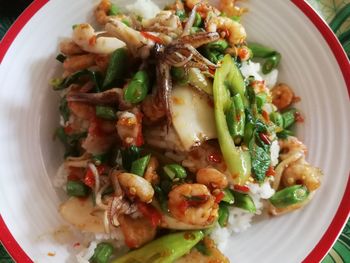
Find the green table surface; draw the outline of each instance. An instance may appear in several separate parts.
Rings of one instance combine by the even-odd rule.
[[[343,263],[350,263],[350,219],[346,225],[338,239],[332,248],[322,262],[323,263]],[[336,15],[339,10],[346,5],[350,3],[350,0],[307,0],[322,17],[329,23]],[[23,6],[11,6],[10,12],[2,12],[0,5],[0,40],[14,21],[23,8]],[[9,263],[14,261],[4,248],[0,241],[0,263]],[[336,34],[338,35],[350,29],[350,17],[349,16],[345,22],[342,25]]]

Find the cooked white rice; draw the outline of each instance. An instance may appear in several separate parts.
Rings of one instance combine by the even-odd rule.
[[[247,77],[252,76],[257,80],[260,81],[264,80],[267,87],[271,88],[276,85],[277,80],[278,76],[278,70],[276,69],[272,70],[271,72],[267,74],[263,74],[261,70],[261,64],[259,63],[254,62],[250,61],[244,61],[243,63],[242,61],[241,71],[243,76],[247,78]]]
[[[150,0],[138,0],[131,4],[126,6],[126,9],[130,12],[140,16],[146,19],[149,19],[154,17],[160,12],[160,8],[154,3]]]

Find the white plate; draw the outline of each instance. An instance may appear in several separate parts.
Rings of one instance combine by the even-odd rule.
[[[304,1],[257,0],[249,0],[250,11],[243,21],[248,33],[248,39],[260,42],[278,49],[283,55],[279,79],[291,85],[302,100],[298,105],[305,117],[305,123],[299,126],[298,135],[309,148],[308,160],[313,164],[321,167],[325,174],[322,186],[311,203],[306,209],[283,216],[260,222],[244,233],[232,237],[225,253],[234,262],[299,262],[305,259],[309,262],[320,260],[331,246],[348,216],[350,207],[346,199],[349,195],[350,187],[348,182],[350,147],[349,131],[350,125],[350,109],[347,88],[350,84],[350,67],[347,59],[335,37],[328,28]],[[0,137],[1,141],[0,158],[0,211],[4,222],[0,222],[0,238],[12,255],[20,262],[70,262],[67,246],[57,243],[51,235],[63,222],[56,211],[61,199],[52,186],[51,181],[61,161],[62,152],[59,143],[52,140],[54,130],[58,123],[58,104],[57,94],[50,89],[47,83],[50,77],[58,74],[59,65],[55,60],[58,44],[61,38],[70,36],[72,25],[91,20],[93,7],[96,1],[76,0],[38,0],[26,11],[5,38],[0,49],[0,62],[2,58],[0,73]],[[75,240],[69,240],[71,250]]]

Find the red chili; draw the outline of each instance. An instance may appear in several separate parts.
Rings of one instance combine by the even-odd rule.
[[[93,188],[95,184],[95,180],[93,172],[92,173],[91,169],[88,168],[85,175],[84,179],[84,183],[91,188]]]
[[[71,134],[73,131],[73,127],[72,129],[71,125],[67,125],[69,126],[64,127],[64,132],[67,134]]]
[[[160,225],[162,220],[162,216],[161,214],[156,208],[149,204],[141,203],[143,202],[138,202],[137,205],[139,210],[143,215],[145,217],[149,220],[151,224],[154,228]]]
[[[160,38],[152,34],[145,31],[141,31],[141,35],[150,40],[159,44],[163,44],[163,40]]]
[[[69,167],[69,174],[67,179],[71,181],[78,181],[82,178],[84,177],[84,170],[83,168],[73,167]]]
[[[183,201],[182,200],[178,206],[179,211],[183,214],[185,214],[186,211],[189,206],[189,205],[188,201],[184,200]]]
[[[216,203],[220,203],[222,199],[223,199],[225,195],[224,192],[221,191],[221,192],[216,195],[215,197],[215,201]]]
[[[271,176],[275,176],[276,173],[273,167],[271,165],[266,172],[266,176],[269,176],[267,177]]]
[[[249,187],[244,185],[245,186],[237,185],[238,184],[234,185],[234,189],[238,191],[245,192],[249,192],[250,191]]]
[[[300,123],[304,122],[304,119],[300,112],[299,113],[298,111],[294,113],[294,115],[296,122],[300,122]]]
[[[265,133],[259,133],[259,136],[262,141],[266,144],[270,145],[271,143],[268,137]]]
[[[217,68],[210,68],[210,66],[208,70],[210,74],[215,75],[216,69]]]
[[[221,163],[222,159],[221,155],[219,154],[221,153],[216,152],[214,152],[212,153],[207,156],[207,160],[214,163]]]

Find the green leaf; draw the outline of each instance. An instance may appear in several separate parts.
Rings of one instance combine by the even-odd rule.
[[[251,154],[252,166],[252,170],[256,179],[260,182],[264,180],[266,172],[268,169],[271,163],[270,155],[268,151],[266,151],[261,147],[256,144],[255,144],[254,140],[252,140],[249,146],[250,154]]]

